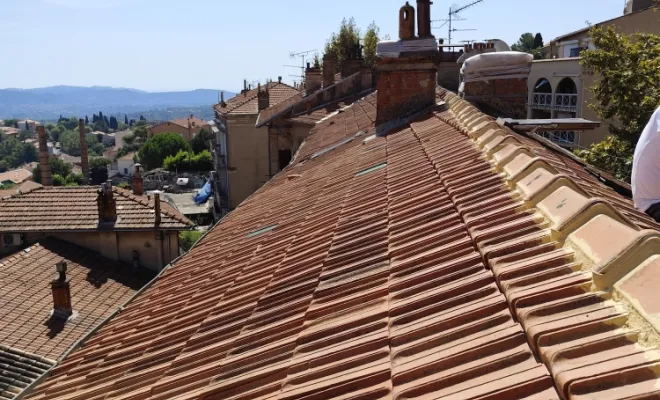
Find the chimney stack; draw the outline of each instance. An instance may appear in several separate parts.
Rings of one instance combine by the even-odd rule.
[[[160,198],[159,193],[154,193],[154,201],[155,221],[155,226],[159,226],[161,222],[161,209]]]
[[[113,196],[112,180],[107,180],[106,183],[102,184],[101,188],[98,192],[97,202],[99,214],[99,222],[104,223],[114,223],[117,219],[117,215],[116,202]]]
[[[52,186],[52,180],[51,169],[48,151],[48,147],[46,133],[43,125],[39,124],[37,127],[39,146],[40,169],[41,173],[41,182],[43,186]]]
[[[85,179],[84,180],[85,184],[89,184],[90,175],[88,154],[88,150],[86,140],[85,122],[84,119],[79,119],[80,148],[81,164],[83,174]]]
[[[220,102],[220,106],[223,107],[223,108],[227,106],[227,105],[224,99],[224,91],[222,91],[221,94]]]
[[[344,79],[352,75],[361,71],[363,66],[363,56],[362,52],[363,46],[358,42],[354,44],[349,46],[346,50],[346,55],[345,59],[341,62],[341,78]]]
[[[260,112],[265,109],[269,107],[269,96],[268,85],[265,86],[264,90],[261,89],[261,85],[259,83],[257,96],[258,106],[258,111]]]
[[[141,175],[141,164],[137,163],[134,166],[134,172],[132,178],[132,184],[133,194],[138,196],[142,196],[144,194],[143,187],[143,179]]]
[[[337,61],[335,55],[330,53],[326,53],[323,57],[323,69],[322,73],[323,77],[323,88],[326,88],[334,84],[334,80]]]
[[[418,33],[427,37],[411,38],[411,32],[414,32],[413,8],[407,3],[400,9],[400,40],[396,42],[382,42],[378,44],[376,62],[378,99],[377,104],[376,126],[380,125],[399,117],[414,114],[436,103],[436,88],[439,53],[436,41],[427,30],[427,22],[430,28],[430,0],[419,0],[418,3],[423,10],[418,10],[418,17],[423,26]],[[406,51],[407,47],[412,50]]]
[[[280,83],[281,85],[282,81],[282,76],[278,76],[278,83]]]
[[[54,306],[53,307],[53,316],[58,318],[67,319],[71,316],[73,312],[71,299],[70,284],[66,276],[67,264],[65,261],[61,261],[56,264],[56,270],[58,273],[58,277],[51,282],[51,286]]]
[[[307,67],[305,71],[305,87],[306,95],[313,93],[321,88],[323,83],[323,78],[322,73],[320,68],[310,66],[310,63],[307,63]]]
[[[431,4],[434,4],[429,0],[417,0],[417,8],[418,30],[418,37],[421,39],[426,38],[430,38],[434,37],[431,32]]]

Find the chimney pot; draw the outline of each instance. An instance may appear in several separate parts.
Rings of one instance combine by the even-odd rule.
[[[52,186],[52,179],[50,161],[48,151],[48,147],[46,133],[43,125],[39,124],[37,128],[39,144],[39,151],[41,178],[41,183],[45,186]]]
[[[431,30],[431,6],[432,2],[429,0],[417,0],[417,8],[418,30],[418,38],[426,38],[433,37]]]
[[[281,83],[282,81],[282,76],[278,76],[278,83]]]
[[[143,178],[141,175],[141,164],[137,163],[134,166],[134,171],[132,179],[132,183],[133,193],[134,194],[138,196],[142,196],[144,194],[143,187]]]
[[[113,197],[112,181],[108,180],[106,183],[102,184],[101,188],[98,192],[97,202],[99,214],[99,222],[111,223],[116,221],[117,217],[116,201]]]
[[[67,264],[65,261],[61,261],[56,264],[56,270],[58,273],[58,278],[51,281],[51,285],[53,301],[53,316],[60,318],[67,319],[73,314],[69,281],[66,276]]]
[[[415,38],[415,9],[407,1],[404,6],[402,6],[400,10],[399,21],[399,38],[402,40],[409,40]]]

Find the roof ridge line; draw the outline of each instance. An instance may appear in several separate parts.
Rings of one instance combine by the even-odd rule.
[[[155,207],[156,206],[152,207],[150,201],[146,199],[146,205],[143,199],[144,196],[140,196],[136,195],[125,189],[116,187],[112,187],[114,188],[116,193],[129,200],[134,201],[141,205],[145,206],[151,210],[155,211]],[[172,214],[161,208],[160,212],[166,216],[174,219],[179,222],[188,224],[183,219],[177,216]],[[131,199],[131,196],[136,197]]]

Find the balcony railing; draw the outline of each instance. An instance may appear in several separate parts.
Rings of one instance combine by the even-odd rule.
[[[573,111],[573,112],[577,110],[578,96],[577,94],[555,94],[555,102],[554,109],[564,111]]]
[[[576,145],[578,137],[578,133],[574,131],[544,131],[539,133],[539,135],[563,147],[567,147],[572,148]]]
[[[535,109],[564,111],[575,112],[577,111],[578,98],[578,94],[558,94],[554,95],[554,104],[553,101],[553,95],[550,93],[538,93],[534,92],[532,106]]]
[[[533,95],[533,108],[540,109],[548,109],[548,110],[552,109],[552,93],[536,93],[536,91]]]

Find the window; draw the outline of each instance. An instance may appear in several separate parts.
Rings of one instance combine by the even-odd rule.
[[[124,168],[124,174],[128,174],[128,169],[126,168]]]
[[[584,49],[580,47],[576,47],[578,48],[574,48],[570,49],[570,57],[579,57],[581,52]]]

